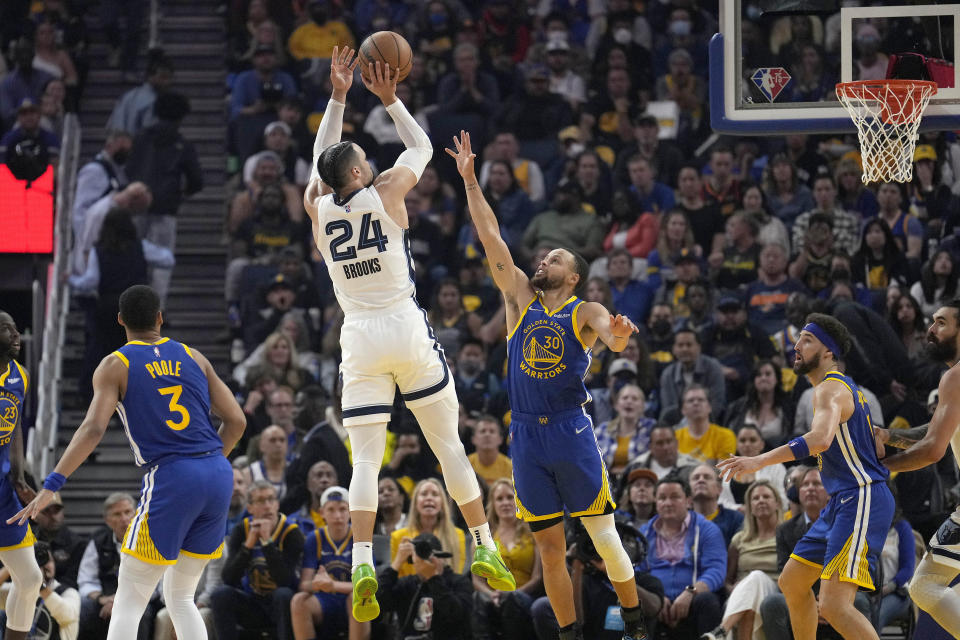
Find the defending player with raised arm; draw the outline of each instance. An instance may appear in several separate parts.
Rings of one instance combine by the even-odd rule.
[[[477,154],[473,153],[469,133],[462,130],[460,139],[453,138],[457,151],[445,149],[448,154],[456,160],[459,173],[464,180],[470,214],[488,259],[494,280],[505,299],[507,328],[514,327],[522,314],[524,305],[541,293],[547,306],[551,308],[565,300],[559,299],[566,287],[544,289],[544,285],[551,284],[566,270],[566,283],[572,291],[584,288],[586,284],[586,262],[571,251],[560,248],[553,250],[543,259],[532,279],[515,264],[508,248],[500,235],[499,224],[492,209],[485,199],[475,174],[474,162]],[[615,352],[620,352],[626,347],[629,336],[639,330],[627,317],[620,315],[613,316],[599,303],[587,302],[579,312],[581,338],[589,348],[599,339]]]
[[[909,430],[895,430],[877,429],[878,454],[883,454],[883,443],[902,448],[909,446],[907,450],[884,459],[883,464],[892,471],[911,471],[938,462],[944,455],[948,446],[952,448],[956,460],[960,461],[960,370],[956,365],[960,360],[960,298],[942,305],[933,315],[933,321],[927,333],[926,353],[932,360],[945,363],[949,368],[941,377],[938,388],[939,402],[929,424]],[[960,591],[950,585],[960,572],[960,507],[941,526],[929,542],[930,547],[917,568],[909,586],[909,592],[913,601],[954,637],[960,637]]]
[[[381,99],[405,147],[393,167],[375,177],[363,149],[351,142],[339,142],[346,92],[351,86],[356,63],[352,50],[335,49],[331,69],[332,97],[317,134],[314,161],[316,171],[307,188],[304,203],[313,223],[314,239],[328,269],[337,300],[345,315],[341,332],[342,417],[350,439],[354,471],[349,489],[354,546],[352,559],[353,615],[359,623],[377,618],[380,609],[375,597],[378,586],[373,565],[372,541],[378,501],[378,475],[385,449],[386,431],[397,387],[422,429],[427,441],[440,463],[448,491],[459,506],[476,546],[470,571],[483,578],[495,589],[509,591],[516,589],[515,579],[505,566],[489,530],[479,485],[458,435],[459,405],[443,351],[415,298],[415,279],[407,238],[408,219],[403,197],[416,185],[433,154],[433,144],[395,94],[398,71],[375,62],[362,78],[367,89]]]
[[[873,625],[852,605],[859,586],[874,591],[873,577],[892,521],[894,501],[886,482],[889,472],[881,465],[877,456],[870,413],[864,395],[852,379],[837,370],[838,363],[850,348],[851,340],[845,325],[829,315],[814,313],[809,315],[795,346],[794,371],[807,377],[814,388],[814,416],[810,431],[784,445],[755,457],[731,457],[716,464],[725,478],[735,478],[769,465],[817,456],[824,486],[831,498],[820,517],[796,545],[779,579],[779,585],[787,601],[794,637],[798,640],[814,640],[818,621],[818,602],[812,591],[813,584],[820,579],[819,613],[846,639],[879,638]]]
[[[5,312],[0,311],[0,467],[5,461],[9,461],[9,474],[0,475],[0,512],[4,519],[21,508],[21,501],[29,502],[35,495],[24,480],[24,456],[22,432],[22,411],[29,387],[28,372],[15,358],[20,355],[21,339],[13,318]],[[34,623],[35,607],[43,578],[34,556],[34,534],[27,523],[0,523],[0,560],[10,571],[12,584],[6,607],[7,619],[4,637],[14,640],[25,640]]]
[[[101,440],[115,411],[124,426],[137,465],[146,468],[140,502],[122,543],[118,587],[106,640],[129,638],[131,629],[136,629],[150,597],[162,576],[164,598],[179,638],[207,638],[205,626],[193,599],[196,587],[206,562],[220,556],[233,487],[233,470],[226,457],[243,434],[247,421],[232,392],[218,377],[209,361],[200,352],[161,336],[162,317],[158,295],[149,286],[135,285],[120,295],[118,321],[125,329],[128,343],[102,360],[93,376],[94,395],[84,419],[55,468],[46,478],[42,491],[6,523],[24,523],[46,507],[71,474],[86,460]],[[218,432],[209,417],[211,412],[223,420]]]
[[[510,432],[518,515],[530,524],[542,562],[544,585],[560,629],[560,640],[583,638],[576,619],[572,583],[565,564],[564,510],[581,520],[602,559],[621,604],[625,640],[640,640],[647,637],[643,611],[653,617],[662,606],[659,597],[637,589],[633,565],[625,552],[612,515],[615,507],[607,482],[607,474],[585,406],[591,399],[582,381],[590,362],[592,348],[598,339],[615,352],[622,351],[636,328],[627,317],[611,315],[601,304],[579,300],[574,291],[585,289],[588,267],[582,257],[566,249],[553,249],[541,262],[532,280],[515,265],[508,248],[500,235],[497,219],[483,196],[475,174],[475,159],[469,133],[462,131],[459,139],[454,137],[455,152],[446,148],[464,181],[470,212],[496,282],[504,297],[508,330],[508,362],[507,383],[512,419]],[[691,589],[707,588],[701,582]]]

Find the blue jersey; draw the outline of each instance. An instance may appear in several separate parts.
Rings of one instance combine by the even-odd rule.
[[[584,301],[572,296],[557,309],[548,312],[538,297],[530,301],[516,325],[507,337],[509,365],[507,375],[507,390],[513,412],[548,415],[583,407],[591,399],[583,381],[591,363],[591,349],[583,343],[578,330],[577,313]]]
[[[852,393],[854,402],[854,412],[847,421],[839,425],[834,439],[829,448],[818,456],[818,460],[823,484],[827,492],[832,495],[838,492],[865,486],[875,482],[885,483],[890,473],[877,457],[872,423],[868,404],[863,394],[851,378],[837,371],[831,371],[825,375],[823,382],[834,380],[843,383]]]
[[[222,449],[223,444],[210,419],[209,383],[205,374],[186,345],[163,337],[155,344],[139,341],[131,341],[113,353],[128,367],[126,391],[116,408],[123,424],[138,466],[152,465],[162,458],[173,456],[190,456]]]
[[[341,541],[335,541],[329,534],[328,527],[322,527],[307,535],[304,548],[302,567],[316,570],[321,564],[334,581],[350,582],[352,571],[352,548],[353,544],[352,531],[348,529],[347,534]]]
[[[0,488],[8,483],[7,475],[10,468],[9,454],[12,435],[21,418],[24,401],[28,388],[28,377],[25,369],[16,360],[11,360],[4,371],[0,372]]]

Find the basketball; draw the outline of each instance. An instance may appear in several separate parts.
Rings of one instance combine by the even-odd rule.
[[[394,71],[399,70],[398,83],[406,78],[412,67],[412,49],[404,37],[392,31],[380,31],[372,34],[362,41],[359,50],[359,55],[361,72],[366,78],[368,71],[368,67],[370,63],[380,62],[387,65]]]

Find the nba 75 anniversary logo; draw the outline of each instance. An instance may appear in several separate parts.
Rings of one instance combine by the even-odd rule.
[[[773,102],[780,94],[792,79],[789,73],[782,67],[774,67],[770,68],[758,68],[751,79],[768,101]]]

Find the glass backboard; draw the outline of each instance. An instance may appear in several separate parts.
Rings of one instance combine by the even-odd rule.
[[[938,83],[938,90],[923,118],[921,130],[960,130],[960,66],[957,59],[960,30],[960,4],[905,4],[903,0],[869,3],[850,0],[721,0],[720,31],[711,41],[709,85],[712,126],[716,132],[743,135],[854,132],[854,125],[835,96],[835,83],[887,77],[891,57],[899,62],[896,68],[914,78],[922,70]]]

